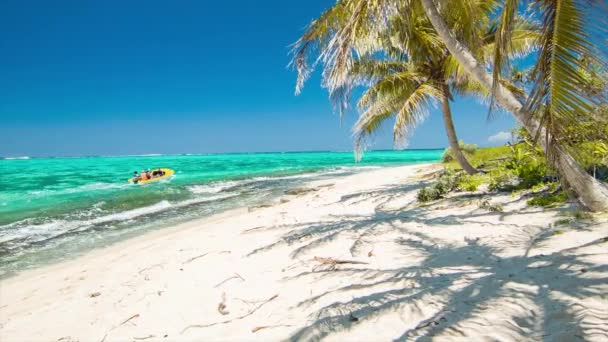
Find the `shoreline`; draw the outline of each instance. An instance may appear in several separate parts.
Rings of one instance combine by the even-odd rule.
[[[540,210],[525,207],[525,199],[499,194],[490,199],[504,204],[505,213],[491,213],[478,208],[476,194],[459,195],[423,206],[415,202],[416,191],[439,164],[418,164],[386,167],[306,183],[302,191],[280,197],[270,206],[240,208],[146,233],[90,252],[71,260],[26,271],[0,281],[0,335],[8,341],[31,340],[59,341],[170,340],[303,340],[400,339],[429,336],[451,339],[467,338],[520,339],[528,337],[555,339],[603,339],[607,333],[599,327],[608,324],[608,317],[598,312],[607,305],[608,282],[607,221],[603,216],[591,222],[574,222],[570,228],[553,225],[568,208]]]
[[[381,166],[395,166],[439,161],[441,150],[370,152],[364,163],[356,163],[350,154],[328,153],[235,154],[222,154],[203,156],[160,156],[149,159],[127,158],[120,159],[102,157],[97,159],[88,158],[31,160],[24,163],[6,163],[5,180],[19,178],[19,182],[5,182],[0,197],[0,278],[58,259],[63,255],[73,255],[143,233],[161,226],[168,227],[201,217],[206,217],[222,211],[267,201],[282,194],[286,190],[316,178],[321,179],[343,173],[354,173]],[[134,186],[126,181],[133,171],[154,165],[170,167],[177,171],[174,178],[161,184]],[[45,178],[46,173],[54,174],[53,178]]]
[[[201,225],[221,217],[242,211],[248,211],[252,209],[258,209],[274,205],[280,202],[281,198],[290,196],[298,193],[298,189],[325,178],[337,178],[383,168],[405,167],[423,165],[431,165],[436,163],[409,163],[404,165],[394,165],[384,166],[370,165],[360,166],[355,169],[342,166],[335,170],[331,169],[275,176],[257,175],[253,177],[212,182],[204,185],[192,185],[193,187],[200,186],[206,187],[217,186],[228,188],[240,185],[253,183],[261,179],[278,180],[284,180],[289,178],[300,179],[309,179],[300,184],[294,183],[283,188],[280,193],[268,198],[261,198],[239,206],[235,206],[220,210],[218,214],[203,214],[199,217],[186,219],[177,215],[172,218],[175,222],[162,222],[153,228],[149,228],[139,231],[125,231],[119,239],[111,239],[93,247],[85,247],[79,248],[72,252],[78,259],[93,253],[106,249],[129,240],[142,238],[154,233],[176,230],[184,229],[192,225]],[[35,264],[31,264],[18,271],[11,271],[0,275],[0,281],[12,278],[42,268],[50,267],[69,261],[60,256],[52,256],[49,260]],[[131,209],[136,210],[146,209],[159,205],[162,201],[146,207]],[[179,202],[162,209],[164,210],[179,207]],[[234,198],[239,195],[230,195],[219,200]],[[214,201],[204,198],[202,202],[209,202]],[[110,216],[117,214],[113,212]],[[159,213],[155,211],[151,214]]]

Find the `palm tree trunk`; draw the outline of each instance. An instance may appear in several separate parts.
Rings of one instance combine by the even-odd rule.
[[[566,150],[559,144],[548,146],[544,139],[539,139],[540,145],[548,156],[554,167],[577,195],[582,205],[593,211],[608,211],[608,188],[586,172]],[[490,75],[471,53],[454,35],[441,16],[434,0],[421,0],[424,10],[435,29],[448,49],[465,69],[473,77],[488,90],[492,89],[493,81]],[[497,102],[506,109],[512,113],[529,133],[534,136],[538,132],[543,136],[546,132],[525,108],[521,102],[508,90],[499,84],[494,95]]]
[[[449,101],[449,88],[447,84],[443,83],[442,86],[442,96],[441,101],[443,118],[448,139],[455,158],[458,162],[462,169],[470,175],[475,174],[478,172],[468,161],[464,155],[460,147],[455,130],[452,118],[450,106]]]

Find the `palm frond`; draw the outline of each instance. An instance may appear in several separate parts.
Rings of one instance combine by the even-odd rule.
[[[495,80],[507,77],[511,73],[506,69],[511,67],[510,60],[524,57],[539,49],[538,42],[541,36],[540,28],[538,24],[530,20],[518,17],[513,25],[513,28],[510,34],[508,52],[504,51],[500,51],[498,69],[496,65],[496,50],[500,49],[496,43],[496,34],[490,30],[491,36],[485,38],[485,44],[481,47],[480,52],[483,61],[492,61],[493,73]]]
[[[438,99],[441,95],[440,91],[434,84],[427,82],[417,84],[414,82],[406,83],[404,82],[388,91],[382,92],[378,95],[378,89],[387,89],[383,87],[377,87],[375,96],[375,101],[369,103],[360,116],[353,128],[353,132],[355,144],[355,155],[359,160],[365,148],[365,142],[368,136],[375,132],[382,122],[396,115],[394,130],[394,134],[395,144],[398,145],[404,141],[410,131],[420,122],[425,118],[432,103]]]
[[[385,76],[377,81],[364,92],[357,105],[358,105],[359,109],[364,110],[372,104],[382,99],[382,98],[402,96],[411,92],[421,83],[425,80],[425,75],[412,71],[404,71]],[[407,96],[402,97],[406,98]]]
[[[398,147],[405,146],[407,138],[412,129],[425,119],[428,114],[429,109],[437,99],[442,96],[441,91],[436,86],[431,83],[423,83],[413,92],[403,104],[401,108],[397,114],[394,129],[394,142]]]
[[[511,41],[518,11],[519,0],[506,0],[500,15],[500,19],[496,28],[494,39],[493,74],[493,79],[491,93],[491,102],[489,112],[491,113],[494,106],[494,95],[498,89],[499,83],[502,76],[509,68],[509,54],[510,56],[512,46]]]
[[[336,4],[327,10],[311,23],[305,32],[292,46],[292,53],[293,57],[290,64],[296,68],[298,76],[297,77],[295,93],[300,94],[305,82],[309,77],[312,71],[319,62],[318,58],[311,64],[308,60],[314,52],[320,53],[328,44],[331,38],[345,23],[349,13],[346,5],[347,1],[343,0],[339,0]]]
[[[387,77],[395,73],[405,72],[412,67],[407,63],[401,61],[389,60],[382,60],[371,58],[361,58],[355,62],[350,72],[350,74],[356,84],[365,84],[370,81],[374,81],[384,77]]]
[[[576,125],[580,115],[585,115],[593,110],[594,102],[584,91],[587,81],[581,72],[586,68],[583,58],[594,55],[594,49],[585,29],[585,20],[580,3],[574,0],[558,0],[554,1],[538,1],[537,5],[542,15],[543,25],[543,31],[541,37],[541,52],[532,73],[534,85],[527,103],[527,107],[532,113],[537,113],[550,135],[554,138],[560,136],[565,126]]]

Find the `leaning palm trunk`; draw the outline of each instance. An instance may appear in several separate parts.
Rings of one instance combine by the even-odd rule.
[[[553,167],[559,172],[565,181],[575,192],[583,206],[592,211],[608,211],[608,188],[586,172],[566,150],[559,143],[549,146],[546,142],[551,141],[550,136],[547,140],[539,139],[540,145],[552,163]],[[466,71],[470,74],[484,87],[489,90],[493,89],[493,81],[491,76],[478,62],[465,45],[460,43],[449,28],[440,14],[434,0],[421,0],[424,10],[435,29],[452,55],[456,58]],[[498,83],[494,94],[496,101],[506,109],[514,114],[518,120],[531,135],[539,134],[546,137],[547,132],[532,116],[524,107],[522,103],[506,88]]]
[[[442,113],[446,131],[451,148],[455,158],[463,170],[469,175],[476,174],[477,170],[470,164],[464,155],[460,147],[456,134],[454,124],[452,118],[451,111],[449,103],[449,89],[448,85],[444,83],[441,89],[442,95],[441,97]]]

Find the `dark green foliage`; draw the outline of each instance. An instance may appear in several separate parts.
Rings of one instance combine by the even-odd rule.
[[[530,137],[525,130],[520,129],[518,133],[522,141],[519,143],[511,147],[511,152],[510,157],[506,163],[505,167],[513,172],[519,179],[518,188],[529,188],[537,184],[541,183],[548,174],[546,160],[541,149],[533,144]]]
[[[454,171],[450,169],[445,169],[443,173],[439,177],[436,182],[429,186],[423,188],[417,193],[417,197],[418,201],[422,202],[426,202],[434,200],[441,198],[446,194],[454,190],[458,183],[459,179],[459,175]]]
[[[503,166],[499,166],[489,172],[489,182],[488,186],[489,190],[494,191],[503,191],[515,189],[518,182],[517,175],[511,170],[507,169]]]
[[[432,186],[421,188],[417,194],[417,197],[418,201],[422,202],[426,202],[434,200],[441,198],[441,194],[439,192],[436,188]]]
[[[578,211],[568,212],[567,212],[562,215],[567,216],[568,216],[578,220],[593,220],[593,215],[590,213],[585,211],[577,210]]]
[[[570,218],[566,218],[564,219],[559,219],[554,222],[553,226],[557,227],[561,226],[565,226],[570,225],[573,221],[574,220]],[[561,234],[562,231],[558,231],[554,232],[554,236],[555,235]],[[558,233],[559,232],[561,233]]]
[[[485,178],[484,175],[480,174],[477,174],[473,175],[462,175],[459,180],[457,186],[459,190],[471,192],[476,191],[479,186],[484,183]]]
[[[527,201],[527,204],[532,206],[551,207],[561,203],[565,203],[568,199],[568,195],[564,191],[560,191],[560,192],[549,194],[542,195],[531,199]]]

